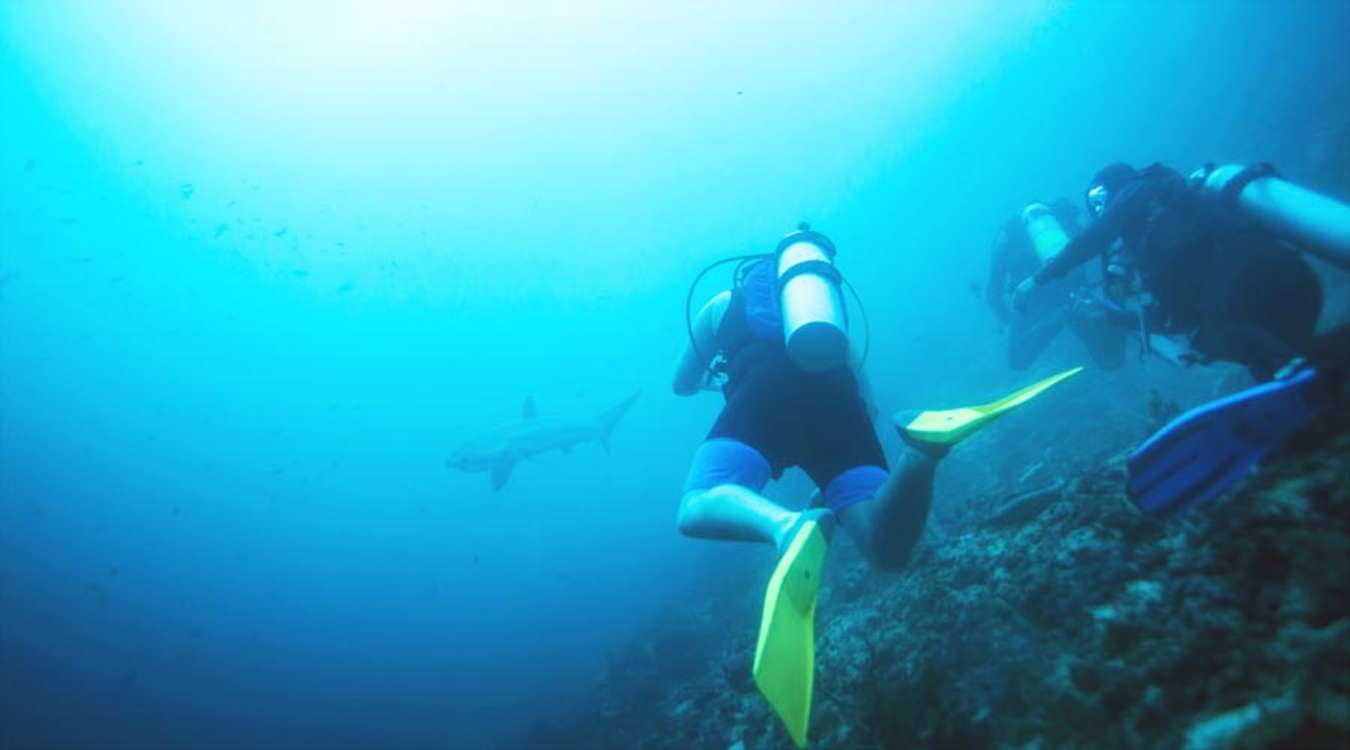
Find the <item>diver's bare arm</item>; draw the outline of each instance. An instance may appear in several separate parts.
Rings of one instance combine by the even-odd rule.
[[[692,324],[693,332],[693,342],[687,342],[678,363],[673,385],[674,392],[681,396],[694,395],[702,388],[706,371],[716,351],[716,334],[731,298],[731,291],[723,291],[708,301],[700,310]]]

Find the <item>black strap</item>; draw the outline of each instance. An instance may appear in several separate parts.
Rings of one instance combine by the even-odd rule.
[[[808,260],[793,265],[780,276],[778,282],[780,288],[786,285],[788,281],[801,274],[810,274],[822,276],[832,281],[835,285],[839,285],[842,278],[837,269],[830,262],[823,260]]]
[[[1241,171],[1226,183],[1222,191],[1222,196],[1228,201],[1236,202],[1242,190],[1254,180],[1278,174],[1274,166],[1269,163],[1263,162],[1244,167]]]

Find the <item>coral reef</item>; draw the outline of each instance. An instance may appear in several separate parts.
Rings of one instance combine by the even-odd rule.
[[[1254,748],[1350,746],[1350,440],[1350,408],[1343,408],[1307,430],[1234,491],[1183,518],[1161,522],[1142,517],[1122,496],[1124,455],[1031,492],[968,499],[959,524],[929,533],[904,574],[878,575],[854,555],[834,551],[817,614],[817,679],[810,748]],[[536,726],[531,747],[641,748],[791,748],[791,742],[748,678],[757,611],[722,591],[675,608],[664,625],[615,659],[608,676],[566,722]],[[736,612],[735,624],[717,613]]]

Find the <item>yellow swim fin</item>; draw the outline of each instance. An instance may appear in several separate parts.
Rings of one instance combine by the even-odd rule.
[[[1082,371],[1084,367],[1077,367],[1058,374],[990,403],[978,406],[936,411],[924,411],[907,424],[899,425],[911,440],[938,446],[950,447],[978,431],[995,419],[1024,404],[1064,380]]]
[[[762,618],[752,671],[756,685],[784,723],[794,743],[800,748],[806,743],[813,688],[815,602],[828,545],[825,535],[813,519],[802,524],[777,565],[767,587]]]

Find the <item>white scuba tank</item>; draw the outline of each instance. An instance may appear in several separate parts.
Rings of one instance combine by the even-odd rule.
[[[803,224],[799,230],[788,235],[779,243],[776,253],[782,317],[786,347],[789,356],[797,365],[810,372],[822,372],[846,365],[848,360],[849,341],[843,295],[840,286],[841,278],[831,261],[837,252],[829,239]]]
[[[1190,183],[1200,187],[1204,193],[1221,200],[1231,200],[1242,213],[1260,227],[1345,270],[1350,271],[1350,206],[1328,197],[1300,187],[1278,177],[1270,166],[1246,167],[1239,165],[1224,165],[1217,167],[1203,167],[1190,175]]]
[[[1049,207],[1042,203],[1036,202],[1028,205],[1021,213],[1022,224],[1042,264],[1048,264],[1069,242],[1069,238],[1063,227]]]

